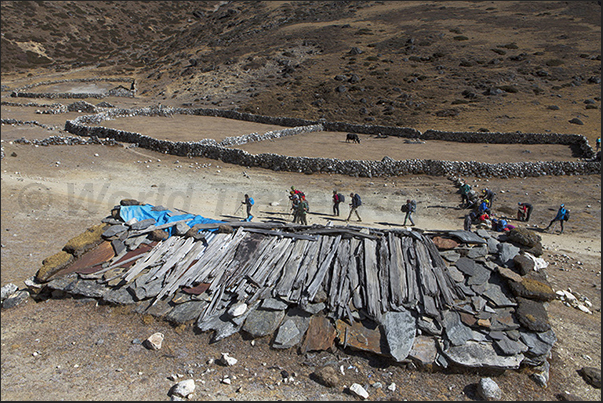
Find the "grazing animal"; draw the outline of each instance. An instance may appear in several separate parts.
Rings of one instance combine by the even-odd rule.
[[[360,140],[357,134],[353,133],[348,133],[346,137],[346,142],[350,142],[351,141],[355,143],[360,143]]]

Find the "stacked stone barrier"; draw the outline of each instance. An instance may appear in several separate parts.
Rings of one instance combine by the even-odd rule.
[[[134,144],[140,147],[166,154],[213,159],[228,163],[251,167],[259,167],[276,171],[312,173],[330,173],[361,177],[379,177],[417,175],[422,174],[434,176],[469,176],[483,178],[495,177],[502,178],[600,174],[600,159],[592,159],[595,154],[584,136],[572,134],[544,134],[477,132],[450,132],[430,130],[423,133],[411,128],[352,124],[341,122],[310,121],[303,119],[254,115],[237,111],[203,108],[175,108],[158,106],[134,109],[115,108],[92,115],[85,115],[66,122],[65,131],[80,136],[94,136],[100,138],[110,138],[116,141]],[[259,141],[320,130],[345,131],[367,134],[379,134],[429,140],[483,143],[562,144],[578,148],[584,161],[547,161],[492,164],[474,161],[447,161],[410,159],[406,160],[395,160],[386,156],[381,161],[363,160],[342,160],[331,158],[293,157],[269,153],[251,154],[243,150],[230,147],[253,141]],[[159,140],[146,135],[98,126],[87,126],[87,124],[99,124],[106,119],[137,116],[172,116],[176,114],[184,114],[221,117],[291,127],[286,129],[261,134],[253,133],[247,135],[230,137],[219,143],[212,139],[190,142]]]
[[[52,99],[63,98],[68,99],[103,98],[108,96],[123,97],[129,97],[133,98],[135,95],[135,90],[130,90],[123,88],[116,88],[108,90],[102,93],[48,93],[28,92],[29,89],[44,85],[51,85],[72,82],[101,82],[132,83],[134,79],[122,78],[88,78],[86,79],[67,79],[34,83],[14,89],[11,93],[10,97],[37,98],[47,98]]]

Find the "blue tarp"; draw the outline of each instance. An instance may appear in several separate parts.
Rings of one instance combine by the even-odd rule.
[[[157,226],[169,223],[187,219],[186,224],[192,228],[195,224],[222,223],[227,223],[224,221],[209,219],[199,215],[189,214],[176,214],[169,210],[156,211],[152,210],[154,206],[149,204],[142,205],[122,206],[120,208],[120,215],[123,221],[127,222],[133,218],[139,221],[151,218],[155,220]],[[174,226],[165,229],[169,235],[173,235]],[[217,229],[208,230],[211,231],[217,231]]]

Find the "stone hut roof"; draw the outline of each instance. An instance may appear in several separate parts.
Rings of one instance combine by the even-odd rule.
[[[522,237],[486,231],[450,231],[390,230],[348,226],[311,226],[266,222],[199,220],[200,216],[180,215],[159,207],[144,205],[165,214],[169,222],[160,223],[154,218],[129,218],[124,212],[138,201],[122,201],[103,222],[69,241],[62,251],[46,259],[35,277],[42,290],[61,291],[75,297],[93,297],[104,303],[134,305],[135,312],[152,314],[174,323],[194,322],[201,332],[213,331],[213,342],[241,331],[255,338],[271,335],[273,349],[297,348],[301,352],[339,347],[367,351],[401,362],[410,361],[433,368],[456,366],[476,368],[516,369],[523,365],[541,365],[556,341],[543,304],[556,296],[538,267],[542,262],[525,250],[535,250]]]

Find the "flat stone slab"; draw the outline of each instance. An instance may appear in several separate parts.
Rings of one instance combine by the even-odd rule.
[[[255,309],[248,317],[243,325],[242,330],[244,331],[254,338],[270,335],[275,332],[285,315],[285,311],[266,310],[262,309]]]
[[[492,343],[482,342],[468,341],[464,344],[459,346],[451,346],[445,350],[443,345],[440,346],[445,357],[455,363],[464,366],[474,368],[482,368],[484,367],[502,369],[518,369],[521,363],[524,358],[523,354],[508,356],[502,356],[497,354]]]
[[[329,319],[323,316],[313,316],[310,320],[306,334],[301,347],[301,352],[329,350],[333,347],[336,334],[336,329],[331,323]]]
[[[407,358],[413,345],[417,327],[415,319],[410,312],[406,310],[397,312],[389,311],[384,314],[381,325],[389,348],[389,352],[396,361],[400,362]]]
[[[473,232],[469,231],[461,230],[452,231],[448,232],[448,234],[459,239],[462,242],[470,244],[485,244],[486,240],[481,237]]]
[[[339,341],[344,347],[348,347],[359,350],[372,352],[381,355],[389,356],[389,349],[385,337],[382,337],[381,331],[376,323],[367,323],[369,327],[364,326],[361,322],[355,322],[351,326],[347,323],[341,320],[337,320],[336,323],[337,337]]]

